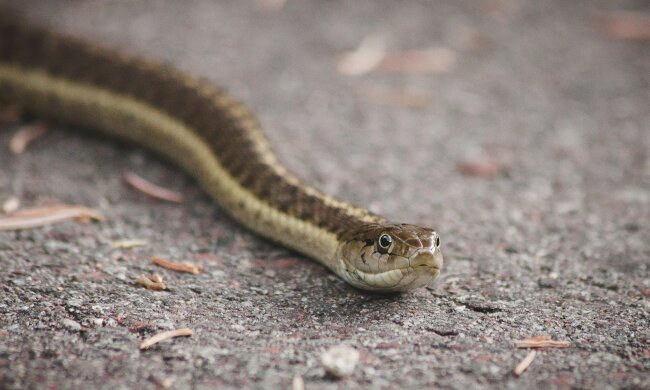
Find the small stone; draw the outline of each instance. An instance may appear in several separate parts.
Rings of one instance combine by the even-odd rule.
[[[107,327],[115,327],[118,325],[117,321],[112,318],[107,318],[109,319],[104,320],[104,326]]]
[[[90,322],[94,328],[99,328],[104,326],[104,320],[101,318],[92,318],[90,321]]]
[[[359,352],[355,349],[349,346],[343,345],[339,345],[329,349],[321,355],[321,363],[327,372],[336,377],[341,378],[349,375],[353,373],[359,358]]]
[[[78,331],[82,329],[81,324],[73,320],[67,319],[63,319],[61,322],[64,327],[70,330],[73,330]]]
[[[238,324],[233,324],[232,326],[231,324],[231,329],[237,332],[243,332],[247,329],[242,325]]]

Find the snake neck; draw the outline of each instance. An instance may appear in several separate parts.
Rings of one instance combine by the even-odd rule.
[[[235,218],[257,232],[318,260],[336,271],[337,266],[336,253],[341,238],[346,232],[363,224],[381,222],[383,218],[328,196],[300,181],[283,166],[272,151],[256,119],[245,106],[203,80],[189,76],[168,67],[129,57],[45,30],[0,18],[0,100],[18,104],[37,114],[90,128],[149,147],[177,163],[198,180],[203,188]]]

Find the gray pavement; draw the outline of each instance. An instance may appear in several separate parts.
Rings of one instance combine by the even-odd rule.
[[[0,388],[290,388],[295,377],[302,378],[307,389],[354,388],[650,388],[650,44],[609,39],[598,32],[593,23],[600,13],[621,10],[650,12],[645,1],[488,0],[402,1],[290,1],[273,11],[254,1],[21,1],[4,2],[24,11],[30,20],[109,46],[168,63],[213,80],[250,105],[259,116],[280,158],[304,179],[327,192],[397,220],[435,225],[442,237],[446,264],[440,279],[429,288],[403,295],[377,296],[354,290],[317,264],[251,234],[233,222],[180,171],[138,148],[88,136],[81,130],[54,125],[20,157],[6,152],[16,126],[0,130],[0,199],[16,194],[25,207],[59,202],[89,205],[108,215],[106,222],[87,224],[71,222],[33,230],[0,233]],[[440,46],[455,58],[444,72],[427,74],[371,73],[353,78],[336,72],[337,56],[371,35],[384,36],[389,52]],[[361,352],[357,369],[350,377],[338,380],[326,375],[319,359],[324,349],[343,343]],[[178,205],[152,200],[125,186],[120,177],[126,169],[184,194],[186,201]],[[520,378],[511,371],[529,352],[515,348],[514,341],[541,335],[572,342],[568,349],[543,349]],[[151,255],[201,264],[205,271],[197,276],[164,270],[149,263]],[[161,343],[143,352],[138,343],[159,331],[189,327],[195,335]],[[170,289],[155,293],[133,284],[138,275],[160,272]],[[115,239],[146,239],[150,245],[128,250],[110,249]],[[417,107],[404,107],[402,98],[386,97],[386,91],[406,91],[419,97]],[[495,175],[479,174],[496,161]],[[460,173],[468,164],[478,175]]]

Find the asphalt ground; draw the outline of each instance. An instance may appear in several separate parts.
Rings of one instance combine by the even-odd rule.
[[[372,295],[353,289],[318,264],[257,237],[236,224],[181,171],[137,147],[95,137],[82,130],[53,124],[19,156],[7,151],[16,130],[30,122],[3,125],[0,134],[0,200],[17,197],[24,208],[60,203],[85,205],[106,214],[106,221],[86,224],[71,222],[15,232],[0,232],[0,388],[292,388],[322,389],[337,388],[650,388],[650,46],[647,41],[622,40],[602,21],[623,11],[648,14],[647,1],[480,0],[412,1],[141,1],[20,1],[4,2],[24,13],[30,21],[104,45],[169,64],[221,84],[256,111],[281,161],[309,183],[329,193],[399,221],[433,225],[440,232],[446,263],[441,276],[433,286],[402,295]],[[354,77],[340,72],[340,54],[354,49],[368,37],[383,41],[394,61]],[[326,349],[343,343],[361,354],[354,373],[339,380],[326,372],[320,359]],[[124,171],[130,171],[184,195],[181,205],[154,200],[123,184]],[[531,351],[516,348],[516,341],[542,335],[571,344],[568,348],[541,348],[520,377],[512,371]],[[204,268],[198,276],[170,271],[150,263],[151,256],[196,263]],[[142,351],[138,344],[160,331],[190,327],[194,335],[162,342]],[[139,275],[155,273],[162,275],[167,291],[151,291],[134,284]],[[414,69],[423,59],[403,51],[433,48],[428,69]],[[131,249],[113,249],[111,243],[128,239],[143,239],[149,244]]]

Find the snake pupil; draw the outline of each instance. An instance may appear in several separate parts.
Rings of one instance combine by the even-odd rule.
[[[382,234],[379,239],[379,246],[384,249],[388,249],[390,246],[392,242],[392,238],[387,234]]]

